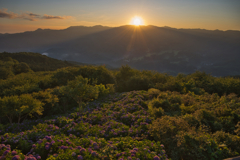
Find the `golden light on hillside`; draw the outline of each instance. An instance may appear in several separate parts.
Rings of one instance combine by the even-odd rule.
[[[140,25],[144,25],[144,22],[142,18],[137,16],[133,17],[130,23],[132,25],[139,26]]]

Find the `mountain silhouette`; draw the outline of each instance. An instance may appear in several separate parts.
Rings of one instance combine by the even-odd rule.
[[[240,74],[240,65],[238,61],[240,58],[240,31],[228,31],[196,29],[177,29],[168,27],[146,26],[137,26],[125,25],[127,26],[113,27],[100,26],[88,27],[80,26],[72,27],[62,30],[39,29],[35,31],[13,34],[4,34],[0,35],[0,51],[15,52],[23,51],[32,52],[46,53],[51,57],[64,60],[75,61],[83,63],[100,64],[107,64],[116,67],[126,64],[138,69],[147,69],[170,73],[175,75],[180,72],[188,74],[198,70],[205,71],[214,75],[218,76],[235,75]]]

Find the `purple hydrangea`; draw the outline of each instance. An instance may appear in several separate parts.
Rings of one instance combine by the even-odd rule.
[[[160,160],[161,159],[157,156],[156,156],[152,159],[156,160]]]
[[[88,150],[91,154],[92,153],[92,149],[90,148],[88,148]]]
[[[37,160],[35,157],[31,156],[27,157],[23,160]]]
[[[50,148],[50,145],[46,145],[45,148],[47,150],[51,149]]]
[[[9,153],[11,151],[7,150],[5,151],[4,151],[3,155],[5,155]]]
[[[64,149],[64,150],[68,149],[68,146],[63,146],[63,144],[60,148],[60,149]]]
[[[12,153],[11,153],[13,156],[17,154],[17,152],[16,151],[12,151]]]
[[[45,138],[50,141],[52,138],[50,136],[46,136]]]
[[[135,157],[135,154],[131,154],[131,157]]]
[[[78,155],[77,159],[79,160],[83,160],[83,157],[80,155]]]
[[[15,155],[12,159],[13,160],[20,160],[20,156],[19,155]]]
[[[92,153],[92,157],[93,155],[94,157],[98,155],[95,151],[92,151],[91,155]]]
[[[84,148],[80,149],[80,152],[85,152],[86,150],[87,149]]]
[[[73,157],[77,155],[76,154],[75,152],[72,152],[72,155]]]
[[[98,150],[99,148],[99,146],[94,146],[94,150]]]

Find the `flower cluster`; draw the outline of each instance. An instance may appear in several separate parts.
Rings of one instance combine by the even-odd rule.
[[[2,145],[0,147],[3,156],[8,156],[13,159],[79,159],[103,159],[107,157],[111,159],[161,159],[167,159],[166,155],[163,151],[164,146],[159,143],[146,139],[149,137],[148,126],[153,120],[146,109],[142,106],[143,100],[147,98],[146,92],[142,91],[138,92],[134,91],[129,93],[117,94],[114,96],[110,96],[100,102],[98,101],[92,102],[88,104],[87,108],[84,113],[74,112],[65,116],[59,116],[51,119],[23,122],[31,124],[28,128],[22,129],[18,132],[12,128],[8,128],[12,133],[8,132],[1,136],[1,141]],[[10,145],[14,148],[21,149],[22,152],[18,151],[11,151]]]

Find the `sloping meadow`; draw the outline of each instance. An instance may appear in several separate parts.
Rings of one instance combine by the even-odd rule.
[[[192,92],[185,94],[167,91],[162,92],[156,89],[151,89],[147,91],[134,91],[122,93],[116,93],[95,101],[87,103],[84,112],[79,113],[77,110],[70,114],[65,116],[56,116],[46,120],[41,119],[25,121],[19,125],[15,124],[10,125],[0,132],[1,138],[0,155],[2,155],[2,159],[25,159],[29,158],[54,160],[55,159],[93,159],[131,159],[135,160],[139,159],[164,160],[170,158],[174,160],[211,159],[215,160],[222,159],[239,155],[240,151],[240,98],[233,94],[221,96],[205,93],[201,95],[196,95]]]
[[[73,113],[66,116],[55,117],[44,121],[42,120],[38,120],[26,121],[19,125],[15,124],[11,125],[6,129],[1,131],[1,141],[0,153],[2,159],[25,159],[29,158],[36,159],[157,159],[168,159],[164,149],[164,145],[151,139],[148,127],[154,119],[149,115],[145,101],[149,99],[149,94],[145,91],[135,91],[122,94],[116,94],[108,97],[101,101],[96,101],[92,102],[87,105],[84,113],[73,112]]]

